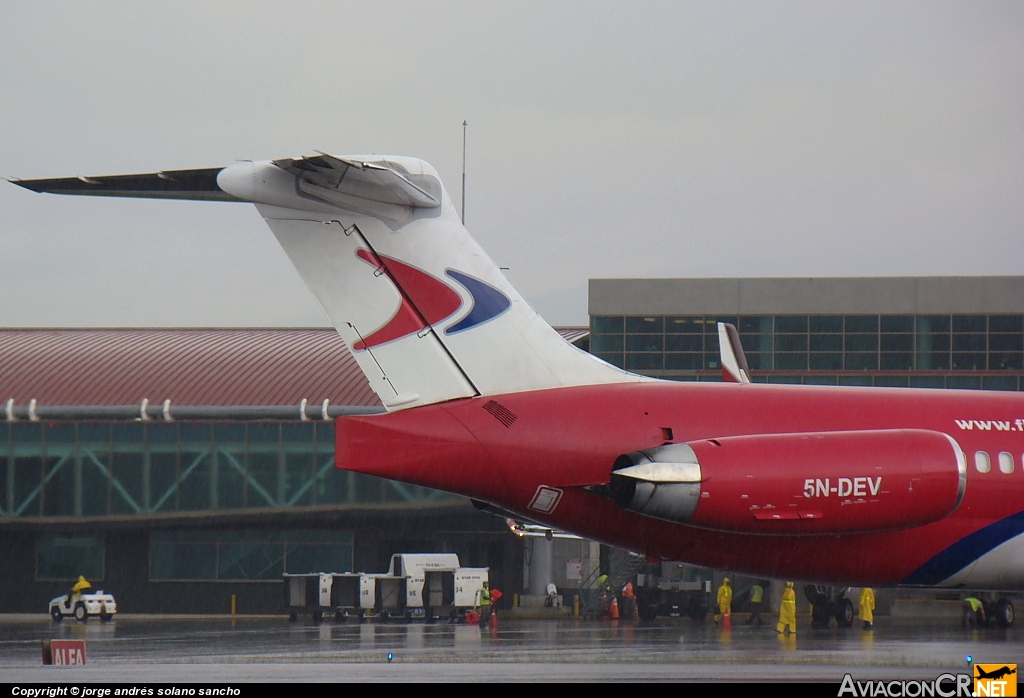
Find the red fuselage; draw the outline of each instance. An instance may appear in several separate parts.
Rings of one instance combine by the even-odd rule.
[[[557,528],[648,555],[756,575],[854,585],[937,584],[997,546],[1024,532],[1024,396],[1017,393],[892,389],[648,382],[576,387],[459,400],[376,416],[341,418],[337,424],[337,467],[462,494]],[[751,531],[730,531],[671,522],[625,510],[601,492],[618,456],[673,443],[773,434],[863,432],[876,430],[919,430],[951,436],[967,457],[967,486],[954,510],[931,523],[893,530],[821,532],[820,513],[809,515],[805,531],[800,520],[789,521],[777,532],[752,518]],[[743,466],[797,503],[805,500],[808,469],[791,468],[777,458],[760,463],[749,452]],[[859,449],[856,439],[838,442],[837,462],[851,463],[849,477],[868,476],[879,453]],[[885,496],[875,498],[879,521],[895,520],[900,514],[884,508],[907,506]],[[987,452],[992,467],[985,473],[976,468],[976,452]],[[558,499],[536,504],[539,488],[558,491]],[[878,484],[877,478],[860,477],[857,486],[866,492]],[[999,453],[1011,454],[1013,472],[1005,472],[1000,466]],[[820,471],[841,474],[829,462],[825,453]]]

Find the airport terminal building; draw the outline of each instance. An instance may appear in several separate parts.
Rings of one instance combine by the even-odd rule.
[[[892,277],[882,278],[591,279],[589,288],[590,350],[610,363],[639,373],[677,380],[721,380],[717,321],[736,325],[754,382],[865,386],[1016,390],[1024,388],[1024,277]]]
[[[490,567],[492,583],[510,595],[528,590],[528,543],[512,534],[501,518],[479,511],[461,497],[337,469],[334,460],[334,418],[348,410],[379,411],[380,404],[333,329],[0,329],[0,401],[7,405],[0,431],[0,612],[40,612],[80,574],[115,594],[123,612],[228,613],[234,595],[239,613],[283,613],[282,573],[322,571],[383,572],[393,552],[457,552],[464,566]],[[844,279],[597,279],[590,281],[590,329],[561,330],[564,338],[616,365],[644,374],[678,380],[721,380],[716,322],[736,324],[755,382],[1024,390],[1024,277]],[[558,541],[553,573],[559,587],[572,586],[567,560],[594,559],[593,546],[583,541]],[[54,418],[55,405],[90,408]],[[137,406],[139,412],[124,415],[112,406]]]

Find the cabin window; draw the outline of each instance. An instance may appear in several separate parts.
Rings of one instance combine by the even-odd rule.
[[[1011,453],[1007,452],[1001,452],[998,458],[1000,471],[1006,474],[1011,474],[1014,470],[1014,459]]]
[[[984,451],[979,451],[975,453],[975,462],[976,468],[979,473],[988,473],[991,469],[991,463],[989,454]]]

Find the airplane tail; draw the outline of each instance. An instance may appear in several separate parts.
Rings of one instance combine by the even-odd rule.
[[[345,342],[387,410],[394,410],[459,398],[579,385],[642,380],[568,344],[527,304],[464,227],[434,168],[418,159],[399,157],[343,158],[323,154],[302,158],[240,163],[221,169],[170,171],[149,174],[14,181],[33,191],[70,194],[253,202],[301,276]]]

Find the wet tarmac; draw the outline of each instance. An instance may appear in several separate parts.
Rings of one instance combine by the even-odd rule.
[[[933,679],[943,672],[968,673],[967,655],[986,663],[1024,663],[1024,629],[962,629],[955,620],[879,618],[873,631],[852,629],[802,630],[795,636],[779,636],[772,627],[735,626],[730,632],[680,619],[666,619],[647,624],[600,621],[505,620],[496,628],[444,624],[289,622],[285,618],[223,617],[202,618],[123,616],[110,624],[64,622],[57,625],[44,616],[0,616],[0,682],[88,681],[149,682],[344,681],[542,681],[688,680],[707,681],[840,681],[847,671],[857,679]],[[88,662],[86,667],[44,667],[41,663],[40,639],[85,638]]]

